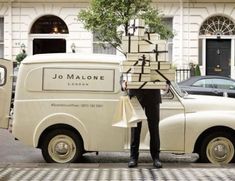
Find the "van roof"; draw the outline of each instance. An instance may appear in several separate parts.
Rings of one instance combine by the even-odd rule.
[[[87,54],[69,53],[55,53],[51,54],[40,54],[36,55],[28,56],[22,62],[23,64],[46,63],[65,62],[103,62],[116,63],[125,60],[125,56],[123,55],[116,55],[98,54]]]

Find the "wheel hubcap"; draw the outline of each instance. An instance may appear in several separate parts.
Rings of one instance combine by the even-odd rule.
[[[66,135],[57,135],[49,142],[48,149],[49,154],[54,161],[59,163],[63,163],[70,162],[73,158],[75,156],[76,150],[76,145],[73,139],[70,137]]]
[[[229,163],[232,159],[234,155],[234,147],[232,142],[228,139],[224,137],[218,137],[210,141],[207,147],[207,156],[210,162],[214,163],[215,164],[224,164]]]

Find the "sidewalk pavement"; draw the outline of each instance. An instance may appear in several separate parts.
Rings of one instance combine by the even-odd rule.
[[[130,180],[156,180],[160,181],[171,180],[189,181],[198,180],[209,181],[207,180],[216,181],[223,181],[225,180],[230,181],[235,180],[235,169],[234,164],[219,166],[208,164],[184,163],[163,163],[164,168],[160,169],[154,169],[151,163],[140,163],[139,167],[130,169],[128,168],[126,163],[103,163],[73,164],[66,164],[26,163],[22,163],[18,164],[1,164],[0,169],[0,180],[3,181],[37,181],[67,181],[80,180],[78,181],[91,180],[93,181],[98,180],[113,180],[117,181],[121,180],[125,181]]]

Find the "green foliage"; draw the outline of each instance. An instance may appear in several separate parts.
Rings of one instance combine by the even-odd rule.
[[[25,57],[26,59],[27,54],[24,52],[22,52],[18,54],[17,53],[16,60],[19,64],[20,62],[21,64],[21,62]]]
[[[199,65],[196,65],[195,70],[195,76],[201,76],[200,68]]]
[[[99,36],[95,37],[101,41],[110,43],[116,48],[120,46],[121,42],[121,36],[124,32],[126,36],[128,32],[129,20],[134,19],[141,18],[145,20],[146,24],[148,24],[150,29],[152,33],[159,33],[164,40],[170,37],[173,37],[173,33],[169,29],[161,20],[161,16],[159,14],[158,10],[150,6],[151,0],[92,0],[89,9],[81,10],[77,18],[82,21],[86,29],[90,31],[95,32]],[[124,30],[122,32],[116,31],[121,28]]]
[[[198,64],[191,63],[189,64],[190,70],[190,76],[201,76],[200,68]]]

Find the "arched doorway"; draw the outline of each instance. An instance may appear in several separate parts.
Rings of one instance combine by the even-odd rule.
[[[205,74],[208,75],[218,75],[230,77],[231,75],[231,40],[233,35],[235,35],[235,25],[233,21],[226,17],[222,16],[213,16],[206,20],[202,25],[199,32],[200,38],[204,38],[205,44]]]
[[[67,26],[64,21],[60,18],[56,16],[52,15],[45,15],[36,20],[34,24],[32,26],[30,33],[33,38],[32,39],[32,54],[53,53],[62,53],[66,52],[66,40],[63,35],[68,34],[69,32]]]

